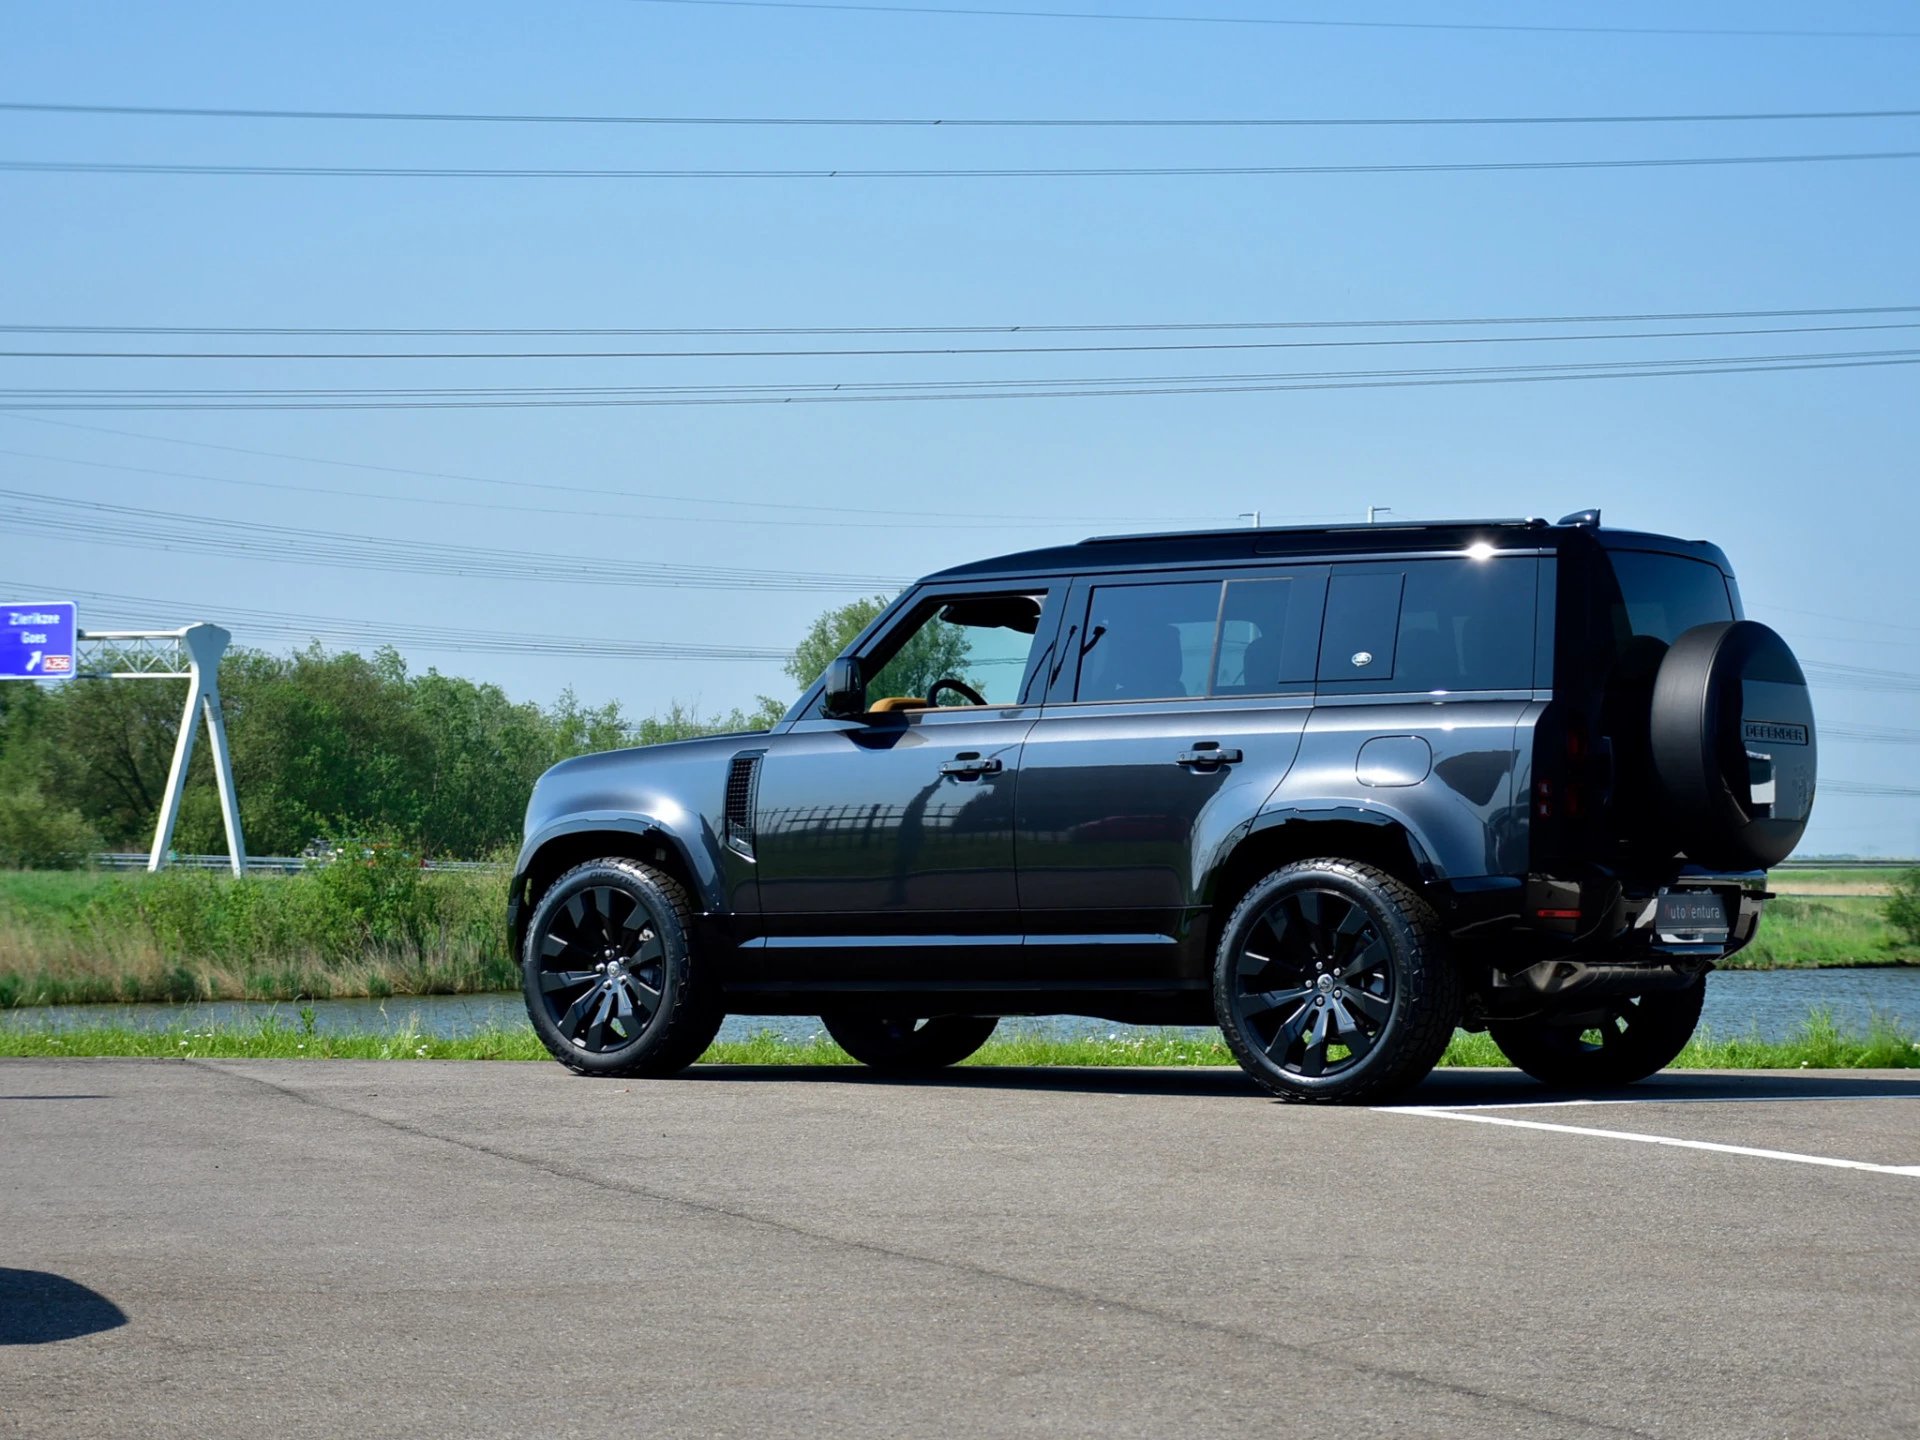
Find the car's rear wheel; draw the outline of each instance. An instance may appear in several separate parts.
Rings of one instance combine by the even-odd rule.
[[[1380,1098],[1415,1084],[1439,1061],[1461,1013],[1460,983],[1439,920],[1425,900],[1402,881],[1372,866],[1327,858],[1286,865],[1256,884],[1229,916],[1217,948],[1214,970],[1214,1011],[1230,1049],[1253,1079],[1283,1099],[1299,1101],[1354,1101]]]
[[[659,1076],[677,1072],[698,1059],[716,1035],[724,1015],[712,996],[712,977],[703,975],[691,950],[688,921],[691,909],[687,893],[671,876],[642,862],[608,857],[580,865],[562,875],[541,897],[529,922],[522,953],[523,993],[534,1029],[555,1059],[582,1074],[615,1076]]]
[[[880,1017],[848,1012],[822,1014],[822,1022],[834,1042],[855,1059],[876,1070],[894,1073],[928,1072],[954,1065],[976,1053],[994,1033],[998,1017],[946,1016],[920,1019]]]
[[[1663,1069],[1679,1055],[1694,1033],[1703,1007],[1705,976],[1683,989],[1608,1000],[1599,1013],[1573,1018],[1546,1017],[1490,1024],[1488,1033],[1503,1053],[1520,1069],[1551,1087],[1573,1089],[1611,1088],[1631,1084]]]

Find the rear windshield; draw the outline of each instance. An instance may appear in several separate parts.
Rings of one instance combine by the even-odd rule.
[[[1609,598],[1609,619],[1616,654],[1637,638],[1653,638],[1670,645],[1680,634],[1698,625],[1736,618],[1727,578],[1716,565],[1665,553],[1621,550],[1608,553],[1614,581]]]

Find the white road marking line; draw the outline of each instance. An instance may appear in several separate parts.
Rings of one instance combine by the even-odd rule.
[[[1627,1105],[1774,1103],[1838,1102],[1849,1101],[1920,1100],[1920,1086],[1910,1091],[1873,1094],[1762,1095],[1698,1096],[1667,1096],[1653,1095],[1557,1100],[1535,1100],[1504,1102],[1476,1102],[1410,1108],[1441,1109],[1457,1112],[1495,1109],[1564,1108],[1588,1106]],[[1376,1109],[1408,1108],[1383,1106]]]
[[[1643,1143],[1828,1167],[1920,1178],[1920,1165],[1898,1166],[1625,1131],[1564,1125],[1434,1107],[1375,1107],[1377,1113],[1419,1116]]]

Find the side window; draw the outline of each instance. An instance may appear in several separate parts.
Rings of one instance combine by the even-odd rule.
[[[1323,685],[1349,689],[1437,692],[1526,689],[1533,684],[1535,593],[1539,562],[1531,557],[1417,561],[1390,569],[1370,567],[1345,574],[1336,571],[1331,581],[1319,672]]]
[[[1043,592],[948,599],[928,606],[915,618],[891,631],[868,656],[868,663],[881,662],[867,684],[869,707],[892,700],[887,709],[927,708],[931,688],[941,679],[957,680],[975,690],[989,706],[1017,705],[1046,598]],[[933,698],[940,708],[970,704],[962,695],[948,688]]]
[[[1221,603],[1221,581],[1097,586],[1092,590],[1084,638],[1077,641],[1081,653],[1074,699],[1084,701],[1142,700],[1198,696],[1206,694]]]
[[[1264,695],[1304,688],[1313,680],[1317,640],[1311,598],[1296,596],[1292,578],[1229,580],[1221,610],[1221,619],[1211,695]]]
[[[1337,567],[1330,578],[1318,673],[1321,681],[1382,681],[1394,678],[1396,640],[1405,578],[1401,571],[1344,572]]]

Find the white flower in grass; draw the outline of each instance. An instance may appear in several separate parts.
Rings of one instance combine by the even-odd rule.
[[[417,1056],[424,1057],[428,1054],[428,1047],[423,1045],[417,1047],[415,1052]]]

